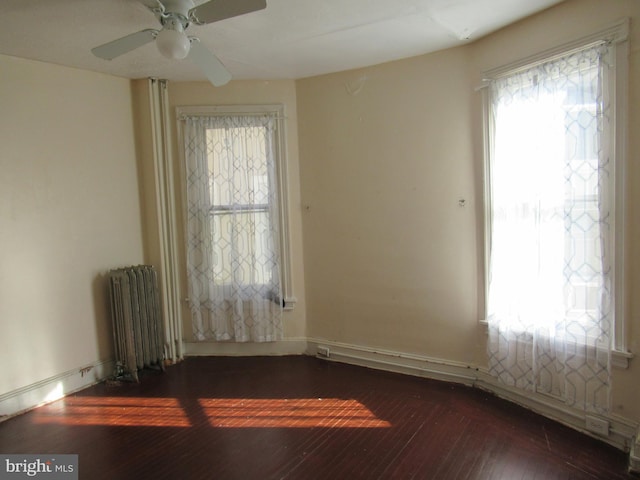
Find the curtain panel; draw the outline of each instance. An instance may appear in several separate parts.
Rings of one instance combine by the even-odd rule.
[[[490,198],[490,250],[488,307],[489,341],[489,372],[508,385],[551,396],[575,408],[603,414],[609,410],[613,308],[612,295],[612,205],[613,169],[609,145],[609,110],[606,86],[608,45],[599,44],[493,80],[489,86],[492,142],[489,166]]]
[[[275,139],[276,117],[271,115],[223,115],[203,116],[195,115],[182,118],[186,167],[187,233],[187,275],[194,341],[267,342],[282,339],[282,300],[280,276],[280,249],[278,243],[278,205],[275,164]]]

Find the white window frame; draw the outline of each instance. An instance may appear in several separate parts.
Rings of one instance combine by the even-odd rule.
[[[533,55],[507,65],[483,72],[483,104],[484,176],[483,181],[484,211],[484,309],[479,323],[486,326],[489,280],[491,216],[490,191],[490,157],[492,149],[492,139],[491,132],[493,128],[489,105],[488,82],[494,79],[513,74],[517,72],[562,56],[596,43],[606,41],[614,51],[612,67],[609,72],[610,84],[610,96],[613,124],[611,153],[614,159],[614,183],[615,199],[613,203],[614,229],[613,237],[614,271],[614,334],[612,340],[612,365],[619,368],[627,369],[629,360],[635,356],[628,350],[627,327],[627,291],[625,277],[625,257],[626,189],[625,174],[627,166],[628,110],[628,58],[629,54],[628,37],[630,20],[626,18],[602,30],[563,45]]]
[[[280,270],[283,301],[283,309],[287,311],[294,310],[297,300],[293,292],[293,285],[291,273],[290,235],[289,220],[289,189],[287,167],[287,148],[285,123],[286,117],[285,106],[281,104],[269,104],[265,105],[234,105],[212,106],[180,106],[176,107],[179,140],[181,145],[184,138],[181,119],[187,116],[219,116],[242,115],[276,115],[275,162],[279,208],[279,220]],[[186,170],[184,149],[179,148],[181,171],[182,198],[186,205]]]

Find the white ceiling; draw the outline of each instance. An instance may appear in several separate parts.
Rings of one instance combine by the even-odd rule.
[[[564,0],[267,0],[267,9],[203,26],[191,25],[187,33],[200,37],[202,43],[217,55],[237,79],[294,79],[371,65],[427,53],[466,43]],[[155,0],[0,0],[0,53],[131,78],[159,77],[175,81],[206,79],[189,60],[166,60],[151,43],[111,61],[102,60],[91,55],[91,48],[142,29],[159,27],[156,18],[143,4],[155,6]],[[206,0],[196,0],[195,5],[202,4]]]

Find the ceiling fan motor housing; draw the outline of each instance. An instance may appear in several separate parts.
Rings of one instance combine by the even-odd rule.
[[[194,7],[192,0],[165,0],[163,5],[164,11],[158,12],[159,19],[163,27],[156,37],[156,45],[161,54],[166,58],[175,59],[182,59],[186,58],[190,50],[190,41],[184,32],[189,25],[189,10]]]

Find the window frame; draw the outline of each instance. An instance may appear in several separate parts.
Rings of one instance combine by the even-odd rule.
[[[287,144],[285,124],[286,116],[285,106],[281,104],[266,104],[262,105],[176,106],[176,112],[180,145],[184,139],[181,118],[188,116],[251,116],[274,115],[276,120],[275,137],[275,174],[278,199],[279,243],[280,253],[280,269],[283,309],[287,311],[294,310],[297,300],[293,292],[293,285],[291,273],[290,232],[289,223],[289,190],[287,166]],[[182,148],[179,148],[182,198],[186,206],[186,177],[185,154]]]
[[[612,65],[608,72],[609,80],[609,94],[611,113],[611,136],[612,140],[610,150],[613,161],[614,176],[613,187],[614,198],[612,204],[614,227],[612,242],[614,274],[613,278],[614,298],[614,333],[612,337],[612,365],[619,368],[627,369],[629,360],[634,356],[628,349],[627,326],[627,290],[625,278],[625,264],[626,190],[625,173],[627,166],[628,106],[628,61],[629,51],[628,40],[630,19],[626,18],[602,30],[554,48],[549,49],[500,67],[485,71],[483,75],[483,84],[479,89],[482,93],[483,145],[483,209],[484,255],[483,274],[484,292],[480,324],[487,326],[487,308],[489,293],[489,276],[491,233],[491,190],[490,181],[491,153],[494,148],[492,134],[494,128],[490,105],[489,82],[575,52],[597,43],[607,42],[612,50]]]

